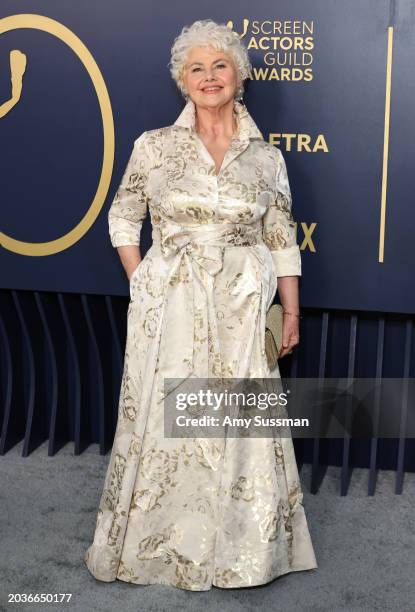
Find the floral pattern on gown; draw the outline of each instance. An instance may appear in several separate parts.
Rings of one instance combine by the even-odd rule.
[[[301,275],[301,259],[291,207],[291,194],[282,151],[266,142],[244,104],[233,102],[238,128],[217,175],[214,161],[195,130],[195,105],[190,99],[173,125],[143,132],[134,143],[133,151],[108,214],[111,245],[139,245],[141,225],[149,209],[153,230],[153,245],[131,276],[126,347],[115,437],[99,506],[93,542],[84,555],[87,566],[94,577],[103,581],[121,580],[137,584],[166,584],[189,590],[209,590],[213,585],[224,588],[244,587],[263,584],[289,572],[317,568],[302,501],[303,495],[291,438],[164,438],[163,378],[208,377],[256,378],[280,377],[278,366],[270,373],[266,360],[264,343],[265,315],[276,294],[278,276]]]

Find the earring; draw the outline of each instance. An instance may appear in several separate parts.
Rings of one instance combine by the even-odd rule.
[[[244,92],[242,87],[239,87],[236,92],[235,97],[236,100],[243,104],[243,94]]]

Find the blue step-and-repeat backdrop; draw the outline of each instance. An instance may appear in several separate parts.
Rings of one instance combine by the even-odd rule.
[[[302,256],[301,306],[409,313],[415,312],[415,295],[413,246],[415,221],[415,131],[413,113],[415,106],[415,12],[413,0],[312,0],[242,0],[231,2],[177,0],[173,3],[132,0],[71,2],[2,0],[0,12],[0,288],[128,296],[128,282],[108,233],[107,213],[132,149],[133,141],[144,131],[173,123],[185,104],[169,73],[170,47],[183,26],[208,17],[237,31],[248,48],[253,66],[243,99],[266,139],[281,149],[286,160],[293,199],[293,209]],[[151,226],[145,222],[142,243],[144,252],[151,243]]]

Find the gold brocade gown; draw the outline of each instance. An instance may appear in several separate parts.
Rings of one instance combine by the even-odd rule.
[[[190,99],[173,125],[144,132],[137,140],[108,216],[112,246],[139,245],[141,224],[149,208],[153,229],[153,244],[130,279],[127,337],[116,433],[99,506],[94,540],[84,555],[87,567],[96,579],[109,582],[117,579],[136,584],[166,584],[190,590],[209,590],[213,585],[226,588],[260,585],[289,572],[317,568],[302,501],[303,497],[291,436],[248,439],[164,438],[163,387],[164,378],[209,377],[257,378],[280,376],[278,367],[270,373],[264,351],[265,315],[274,298],[279,276],[301,275],[301,260],[291,208],[291,194],[282,151],[266,142],[245,106],[235,101],[234,106],[239,128],[227,151],[218,176],[213,159],[194,129],[195,105]]]

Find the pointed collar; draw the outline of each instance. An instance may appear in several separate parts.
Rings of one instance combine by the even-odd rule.
[[[247,109],[245,105],[234,99],[234,110],[236,114],[239,127],[239,137],[246,137],[249,139],[263,139],[263,136],[261,132]],[[174,123],[176,125],[193,130],[195,126],[195,117],[196,109],[193,100],[189,98],[184,108]]]

